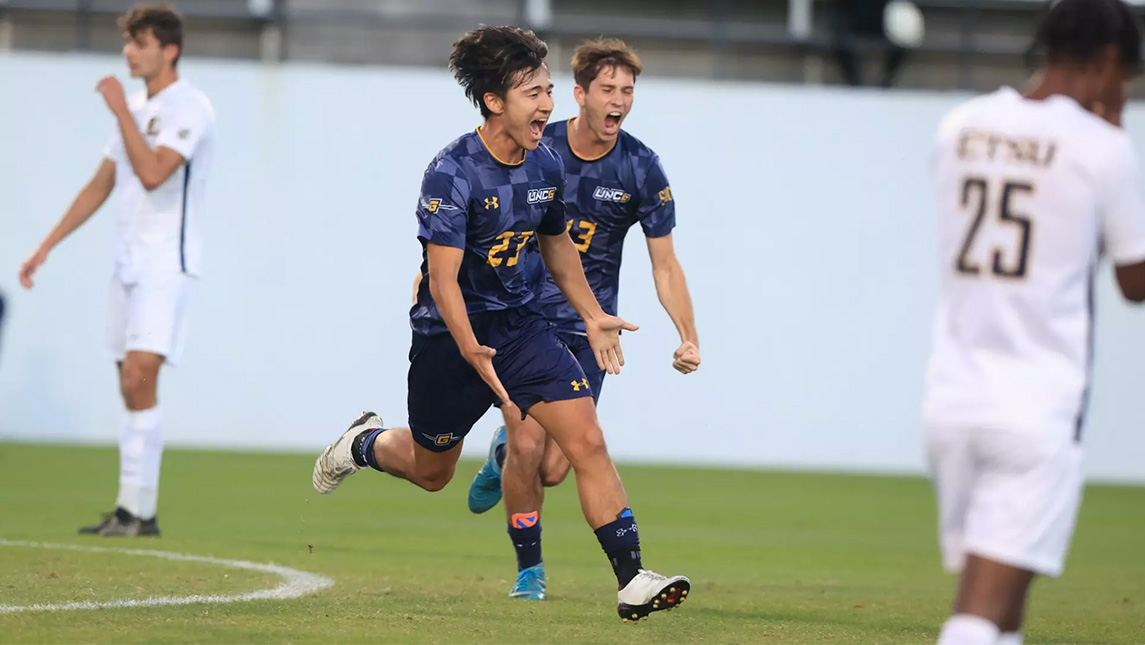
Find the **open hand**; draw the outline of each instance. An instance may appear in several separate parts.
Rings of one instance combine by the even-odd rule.
[[[474,350],[461,352],[464,358],[478,373],[484,381],[493,391],[503,405],[511,405],[512,403],[507,392],[496,373],[492,360],[496,353],[495,349],[479,344]]]
[[[636,331],[639,327],[618,317],[606,315],[586,322],[586,331],[590,345],[596,355],[599,368],[610,374],[618,374],[624,363],[623,354],[620,344],[619,337],[619,331]]]

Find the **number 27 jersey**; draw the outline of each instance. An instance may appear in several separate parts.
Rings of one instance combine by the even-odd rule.
[[[939,128],[932,164],[938,219],[941,296],[933,331],[933,348],[928,367],[924,415],[929,422],[1031,431],[1081,427],[1088,395],[1093,347],[1094,281],[1100,260],[1107,254],[1116,265],[1145,261],[1145,219],[1138,184],[1136,159],[1127,134],[1088,112],[1067,96],[1030,101],[1009,87],[971,100],[950,113]]]

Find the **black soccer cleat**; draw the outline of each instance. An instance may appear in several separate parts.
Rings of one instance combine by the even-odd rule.
[[[156,518],[144,520],[135,516],[125,509],[117,508],[114,512],[105,514],[102,521],[96,525],[82,527],[78,530],[78,534],[97,535],[107,537],[158,537],[160,533]]]

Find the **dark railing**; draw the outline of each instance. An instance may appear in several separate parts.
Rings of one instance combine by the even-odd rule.
[[[796,37],[782,21],[741,21],[732,16],[737,4],[732,0],[711,0],[702,3],[707,18],[676,18],[668,16],[635,16],[609,15],[606,20],[592,14],[578,14],[575,0],[552,0],[553,20],[541,30],[546,35],[571,38],[597,36],[605,29],[611,35],[636,39],[649,39],[707,46],[713,58],[711,76],[724,77],[731,46],[746,45],[790,47],[791,51],[822,55],[834,46],[830,33],[812,28],[806,37]],[[293,4],[287,0],[249,3],[245,0],[182,0],[176,3],[187,18],[223,20],[249,23],[255,28],[277,28],[283,34],[275,57],[286,59],[290,26],[306,24],[373,26],[404,30],[463,30],[474,25],[475,16],[434,13],[391,15],[360,9],[324,9],[319,2]],[[991,18],[991,12],[1029,13],[1031,18],[1041,5],[1035,0],[914,0],[925,12],[942,12],[957,29],[929,30],[920,52],[953,56],[959,63],[959,84],[966,89],[973,87],[975,63],[981,55],[1021,56],[1027,44],[1029,34],[980,34]],[[0,0],[0,19],[19,13],[74,13],[77,47],[82,50],[92,49],[93,18],[119,15],[135,2],[131,0]],[[780,15],[786,2],[793,5],[804,0],[761,0],[772,4]],[[512,12],[519,21],[526,15],[526,0],[517,0],[517,10]],[[885,45],[876,41],[858,42],[859,49],[877,49]],[[821,11],[827,4],[819,1],[814,7]],[[251,6],[264,7],[263,11],[251,12]]]

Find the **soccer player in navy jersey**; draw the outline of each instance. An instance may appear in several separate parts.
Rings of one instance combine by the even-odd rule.
[[[671,235],[675,224],[675,205],[666,176],[656,153],[620,127],[633,105],[635,79],[643,68],[636,53],[621,40],[603,39],[584,42],[574,52],[572,66],[576,82],[573,94],[580,108],[577,117],[547,126],[543,141],[560,155],[565,165],[567,230],[580,253],[586,278],[605,312],[617,314],[619,273],[625,236],[639,222],[647,240],[658,297],[677,329],[682,342],[673,355],[673,367],[686,375],[700,367],[699,343],[695,327],[691,300],[683,271],[676,256]],[[525,419],[505,414],[506,425],[496,430],[486,462],[470,487],[469,509],[479,514],[495,506],[504,493],[510,536],[517,550],[518,576],[510,597],[544,601],[547,587],[540,546],[539,519],[544,486],[555,486],[565,479],[571,464],[533,416]],[[559,338],[570,348],[584,370],[594,401],[598,399],[606,370],[599,368],[582,320],[551,278],[543,285],[541,301],[547,317],[556,324]]]
[[[618,612],[625,621],[680,604],[691,587],[685,576],[666,577],[642,568],[638,528],[621,481],[607,451],[584,370],[546,318],[539,301],[546,272],[584,322],[584,332],[599,369],[615,373],[623,363],[618,332],[637,328],[601,309],[586,280],[576,246],[566,231],[564,169],[560,156],[540,141],[553,107],[549,72],[544,60],[548,47],[530,31],[512,27],[483,27],[465,34],[454,46],[449,66],[485,119],[483,125],[446,146],[426,168],[417,210],[424,262],[417,300],[410,314],[413,337],[408,378],[408,428],[385,428],[379,416],[367,411],[317,458],[311,482],[319,493],[329,493],[353,472],[368,467],[409,481],[429,491],[441,490],[452,478],[464,436],[493,404],[519,419],[529,413],[552,435],[575,471],[583,512],[613,566],[618,582]]]

